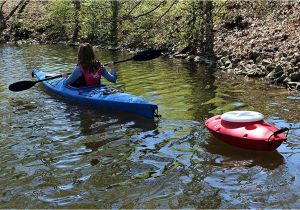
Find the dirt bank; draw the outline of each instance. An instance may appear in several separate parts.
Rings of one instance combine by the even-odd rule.
[[[271,82],[285,86],[291,90],[300,90],[300,1],[267,1],[253,6],[251,2],[241,1],[239,2],[233,1],[227,4],[227,8],[231,11],[227,18],[220,23],[216,28],[215,41],[215,52],[218,58],[217,67],[231,74],[239,74],[246,75],[250,77],[262,77]]]

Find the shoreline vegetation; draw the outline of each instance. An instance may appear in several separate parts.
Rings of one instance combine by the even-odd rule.
[[[198,1],[135,1],[74,0],[70,1],[60,0],[47,1],[31,0],[0,0],[0,43],[9,43],[24,44],[28,43],[76,45],[82,42],[89,42],[98,47],[114,50],[154,48],[163,50],[164,54],[171,58],[178,58],[193,62],[200,63],[210,67],[219,69],[228,73],[253,77],[262,78],[270,83],[285,87],[293,93],[299,94],[300,88],[300,1],[275,1],[271,0],[243,1],[232,0]]]

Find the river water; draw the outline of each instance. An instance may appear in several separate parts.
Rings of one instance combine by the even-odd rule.
[[[125,91],[145,98],[158,104],[161,119],[153,122],[125,114],[107,113],[63,101],[48,93],[38,84],[28,90],[16,93],[10,92],[7,88],[10,83],[22,80],[31,80],[31,67],[37,67],[53,75],[72,71],[76,60],[77,49],[63,46],[39,45],[0,45],[0,114],[1,118],[0,163],[0,208],[136,208],[300,208],[300,101],[284,89],[267,85],[261,80],[216,73],[212,76],[210,70],[199,65],[191,64],[178,60],[160,58],[144,62],[130,61],[117,66],[119,76],[118,81],[114,86]],[[255,152],[236,148],[214,140],[204,126],[203,119],[231,110],[255,110],[264,114],[266,121],[273,123],[278,127],[288,127],[290,130],[287,142],[282,144],[275,152]],[[111,60],[121,60],[132,56],[125,53],[114,54],[101,50],[97,50],[97,55],[104,62]]]

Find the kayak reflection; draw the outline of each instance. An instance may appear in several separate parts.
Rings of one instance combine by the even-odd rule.
[[[110,129],[111,126],[121,126],[126,128],[139,129],[139,131],[143,132],[155,129],[157,127],[157,123],[158,119],[154,120],[141,117],[137,116],[127,113],[108,110],[97,110],[90,108],[92,109],[82,110],[80,112],[80,130],[83,135],[92,135]]]
[[[284,159],[282,155],[277,151],[268,152],[262,151],[255,151],[238,148],[219,141],[209,137],[207,144],[203,146],[206,150],[212,154],[221,155],[222,159],[216,163],[222,166],[233,167],[250,167],[259,166],[268,169],[273,170],[277,168],[284,163]]]
[[[158,120],[148,119],[130,114],[122,112],[117,112],[109,110],[104,110],[86,109],[80,111],[79,114],[78,119],[80,119],[80,135],[86,136],[90,136],[87,142],[83,142],[85,146],[93,151],[97,151],[101,147],[113,141],[124,139],[128,139],[135,134],[152,130],[155,130],[157,127]]]

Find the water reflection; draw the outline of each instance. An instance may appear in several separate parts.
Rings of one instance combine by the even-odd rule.
[[[123,125],[130,129],[137,129],[141,132],[145,132],[150,130],[154,130],[157,126],[158,119],[148,119],[122,112],[118,112],[107,110],[96,110],[91,108],[86,110],[81,109],[79,114],[80,124],[80,130],[83,135],[91,135],[99,133],[104,131],[110,127],[114,125]]]
[[[54,74],[72,70],[76,61],[77,48],[68,48],[61,46],[2,46],[0,52],[0,93],[1,139],[0,144],[1,162],[0,189],[2,193],[0,208],[140,208],[266,208],[299,208],[299,167],[300,135],[299,118],[300,100],[287,99],[288,93],[283,89],[266,86],[262,81],[223,75],[215,71],[215,76],[211,76],[211,69],[177,60],[170,60],[161,58],[145,62],[136,62],[130,61],[118,66],[119,81],[115,86],[127,92],[143,97],[158,104],[162,118],[158,121],[148,121],[121,113],[102,111],[71,104],[45,92],[41,85],[37,85],[29,90],[18,93],[12,93],[7,90],[8,85],[19,80],[30,79],[31,66],[35,66]],[[204,118],[227,111],[240,109],[254,110],[263,113],[268,121],[279,127],[287,127],[291,128],[287,143],[281,145],[276,152],[262,153],[242,150],[212,139],[210,134],[204,127]],[[97,49],[97,55],[105,62],[111,60],[121,60],[132,56],[125,53],[114,54]]]
[[[201,68],[200,70],[198,65],[194,63],[190,63],[185,65],[186,69],[188,69],[189,76],[192,78],[195,78],[195,80],[192,80],[190,85],[193,87],[190,95],[185,97],[188,97],[189,103],[191,104],[191,108],[188,110],[192,112],[193,118],[193,119],[199,121],[199,122],[203,122],[206,117],[207,119],[210,115],[209,110],[213,107],[204,102],[208,101],[215,97],[214,91],[218,87],[214,86],[215,78],[213,74],[215,70],[216,69],[208,68]]]
[[[287,98],[294,100],[300,100],[300,93],[299,95],[294,96],[290,96]]]
[[[147,119],[125,113],[106,110],[101,111],[92,109],[81,109],[78,117],[70,115],[72,121],[77,120],[74,118],[79,118],[80,124],[79,128],[82,136],[93,136],[92,140],[96,139],[96,141],[91,141],[83,143],[87,148],[93,151],[97,151],[101,147],[115,140],[119,139],[116,133],[121,133],[129,138],[134,135],[145,132],[155,130],[158,124],[158,119],[153,120],[151,119]],[[103,133],[111,133],[103,138],[103,135],[97,135]],[[96,136],[98,138],[93,138]]]
[[[220,72],[215,73],[217,79],[215,83],[217,87],[215,91],[215,97],[204,103],[206,104],[215,106],[215,109],[209,111],[214,115],[221,114],[227,111],[238,110],[251,110],[260,112],[265,115],[266,118],[278,116],[280,119],[284,119],[287,121],[296,123],[300,121],[300,116],[297,114],[300,109],[300,104],[298,100],[287,99],[290,97],[289,91],[282,87],[275,87],[265,84],[265,82],[256,79],[244,77],[236,75],[230,75]],[[237,81],[239,82],[232,82]]]
[[[207,151],[212,154],[218,155],[217,160],[215,164],[221,167],[251,167],[259,166],[265,169],[273,170],[284,164],[284,158],[278,151],[268,152],[263,152],[255,151],[240,149],[211,138],[210,138],[205,146],[204,146]]]

